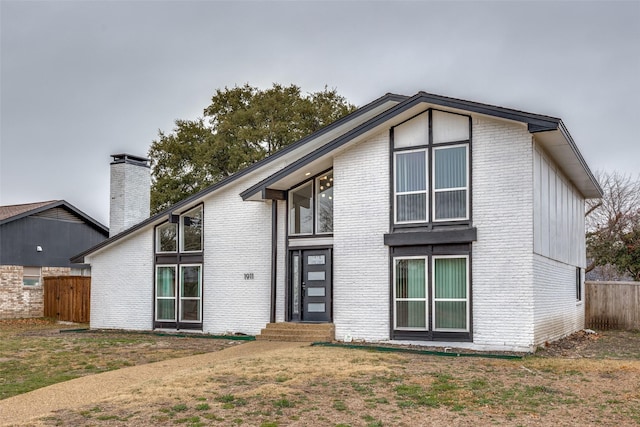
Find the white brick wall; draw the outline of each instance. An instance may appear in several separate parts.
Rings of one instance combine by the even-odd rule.
[[[238,332],[255,335],[269,322],[270,313],[271,265],[271,203],[259,201],[243,201],[238,194],[248,185],[231,185],[206,200],[204,208],[204,233],[205,237],[203,294],[204,302],[203,310],[204,316],[203,331],[218,334],[230,332]],[[253,279],[245,280],[244,273],[253,273]]]
[[[584,328],[584,301],[577,302],[576,297],[576,267],[535,254],[534,259],[534,286],[535,308],[534,314],[535,324],[534,345],[539,345],[547,341],[553,341]]]
[[[129,236],[120,241],[116,244],[92,255],[87,260],[92,266],[90,328],[148,330],[152,328],[154,271],[153,262],[153,229],[146,229]]]
[[[532,265],[533,235],[532,138],[524,125],[510,124],[500,121],[474,117],[472,150],[473,188],[473,222],[478,231],[477,242],[473,243],[472,263],[473,335],[475,344],[494,347],[507,346],[529,348],[534,344],[533,327],[533,269]]]
[[[389,279],[389,251],[383,240],[383,235],[389,231],[389,148],[388,132],[385,131],[344,151],[334,158],[334,245],[333,264],[334,272],[333,297],[334,319],[337,339],[342,340],[348,333],[353,339],[380,340],[389,339],[389,307],[390,302]]]

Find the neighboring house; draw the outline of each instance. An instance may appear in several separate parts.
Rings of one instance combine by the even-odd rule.
[[[560,119],[420,92],[411,97],[388,94],[321,130],[152,217],[146,218],[75,258],[92,266],[91,328],[196,330],[214,334],[233,333],[257,334],[270,322],[333,323],[337,340],[438,343],[484,350],[531,351],[538,345],[584,328],[583,276],[585,264],[584,199],[601,197],[599,186]],[[119,155],[112,167],[124,162],[148,172],[144,159]]]
[[[62,275],[87,275],[90,266],[71,264],[70,257],[105,240],[108,236],[108,229],[73,206],[62,200],[7,206],[0,206],[0,318],[39,317],[43,316],[43,277]]]

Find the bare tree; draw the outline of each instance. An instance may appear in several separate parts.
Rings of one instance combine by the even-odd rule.
[[[618,279],[627,276],[638,280],[637,273],[640,269],[640,265],[635,265],[634,254],[637,250],[635,241],[635,237],[640,229],[640,177],[635,177],[617,172],[608,173],[602,172],[596,174],[604,193],[602,199],[587,200],[585,211],[588,265],[586,271],[590,272],[595,269],[601,270],[599,276],[605,275],[610,276],[613,271],[612,266],[622,275]]]

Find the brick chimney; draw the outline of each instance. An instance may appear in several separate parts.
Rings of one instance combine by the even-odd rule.
[[[125,154],[114,154],[110,167],[110,237],[115,235],[146,219],[150,216],[150,190],[151,180],[149,159],[142,157]]]

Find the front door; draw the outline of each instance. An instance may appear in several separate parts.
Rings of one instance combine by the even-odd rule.
[[[332,280],[331,275],[332,271],[331,264],[332,259],[331,249],[308,249],[304,250],[294,250],[290,252],[290,310],[290,320],[305,322],[332,322]]]

